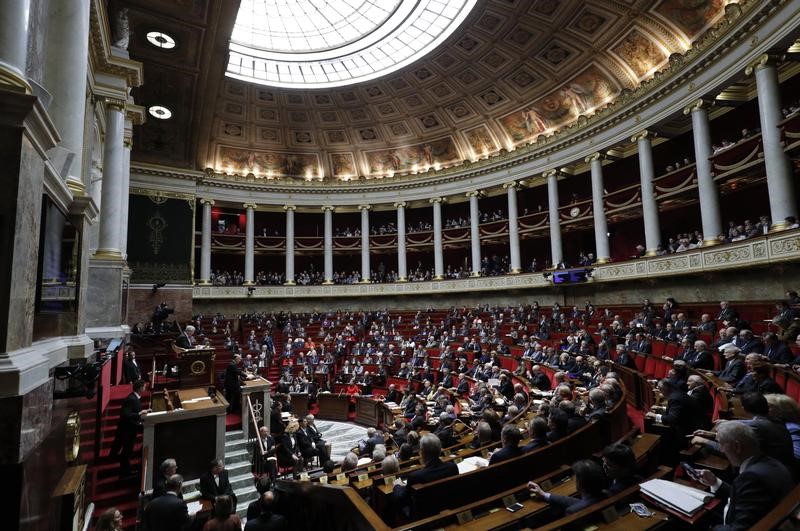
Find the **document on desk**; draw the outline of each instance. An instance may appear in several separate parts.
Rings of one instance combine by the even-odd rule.
[[[486,467],[489,463],[487,459],[477,456],[472,456],[466,458],[457,464],[460,475],[461,474],[475,470],[479,468]]]
[[[656,500],[685,515],[690,516],[694,515],[709,501],[713,499],[713,495],[707,492],[673,482],[659,479],[654,479],[645,482],[640,485],[641,491]]]
[[[188,511],[189,514],[194,514],[202,510],[202,505],[200,501],[191,501],[186,503]]]

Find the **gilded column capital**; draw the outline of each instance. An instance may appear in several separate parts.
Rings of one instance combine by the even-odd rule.
[[[321,207],[321,210],[324,212],[331,211],[331,212],[335,211],[336,207],[331,205],[325,205]]]
[[[207,204],[211,206],[214,206],[215,202],[213,199],[207,198],[200,198],[200,202],[202,205],[206,205]]]
[[[516,190],[517,188],[518,190],[519,185],[520,184],[515,181],[511,181],[509,182],[503,183],[502,187],[507,190],[508,189],[512,188]]]
[[[465,193],[466,197],[476,197],[480,198],[483,194],[484,193],[480,190],[475,190],[471,191]]]
[[[408,204],[404,201],[398,201],[400,202],[396,202],[392,205],[396,208],[405,208],[407,205]]]
[[[364,211],[364,210],[368,211],[372,209],[372,205],[364,204],[360,205],[359,204],[358,208],[360,211]]]
[[[585,158],[585,162],[590,163],[594,161],[600,160],[601,161],[607,159],[607,155],[600,152],[596,152],[586,157]]]
[[[694,101],[685,107],[683,111],[683,115],[688,115],[692,112],[698,110],[706,110],[714,106],[714,101],[701,98]]]
[[[286,211],[294,211],[296,210],[296,206],[295,205],[287,204],[288,205],[283,205],[282,209],[283,208]]]
[[[748,76],[753,75],[754,72],[767,67],[774,67],[784,61],[784,55],[762,54],[748,64],[745,70],[745,74]]]
[[[433,197],[429,199],[429,203],[433,204],[436,203],[441,203],[445,202],[445,198],[441,197]]]
[[[126,132],[123,138],[123,145],[125,148],[132,149],[133,145],[133,143],[132,134],[130,134]]]
[[[252,208],[253,210],[257,209],[257,205],[254,203],[244,203],[243,206],[243,208],[248,209]]]
[[[551,177],[557,178],[559,174],[558,170],[552,169],[546,171],[542,173],[542,177],[548,179]]]
[[[125,112],[127,104],[125,100],[117,98],[105,97],[104,101],[106,108],[114,109],[120,111]]]
[[[635,134],[631,138],[631,142],[638,142],[645,139],[651,139],[656,137],[658,135],[654,131],[648,130],[644,130]]]

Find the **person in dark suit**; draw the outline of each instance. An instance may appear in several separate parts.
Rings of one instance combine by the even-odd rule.
[[[148,531],[180,531],[187,528],[193,519],[189,518],[187,504],[177,495],[181,492],[183,480],[182,476],[176,474],[170,477],[166,483],[167,494],[151,501],[145,508],[143,518],[143,530]]]
[[[707,370],[713,370],[714,366],[714,360],[712,355],[708,350],[707,344],[701,340],[694,341],[694,349],[692,353],[684,356],[684,360],[688,366],[696,369]]]
[[[395,485],[392,495],[394,506],[405,512],[410,509],[411,499],[411,486],[419,484],[423,484],[458,475],[458,466],[453,462],[443,462],[440,458],[442,445],[437,436],[432,434],[427,434],[420,440],[420,460],[424,466],[410,473],[407,478],[406,485]],[[417,515],[409,515],[413,518]]]
[[[127,383],[131,384],[139,380],[143,380],[141,369],[136,361],[136,353],[131,349],[126,355],[123,365],[123,383]]]
[[[502,428],[501,437],[502,447],[492,453],[489,463],[491,465],[516,457],[523,454],[523,450],[519,445],[522,435],[519,429],[514,424],[507,424]]]
[[[247,374],[240,368],[241,355],[235,354],[226,368],[224,380],[225,397],[229,404],[228,412],[237,412],[241,410],[241,383],[247,378]]]
[[[176,345],[181,348],[186,349],[191,349],[195,347],[197,343],[194,335],[196,330],[194,326],[190,325],[187,325],[182,333],[181,333],[176,340]]]
[[[393,402],[399,404],[402,399],[402,394],[396,390],[395,384],[390,384],[388,390],[387,394],[384,400],[388,402]]]
[[[134,474],[131,468],[131,462],[134,446],[136,442],[137,435],[142,428],[142,418],[147,414],[147,410],[143,410],[141,406],[141,395],[144,389],[144,382],[140,380],[133,384],[133,391],[122,401],[119,423],[109,456],[118,456],[120,471],[120,476],[125,477]]]
[[[277,478],[277,468],[276,447],[273,436],[268,433],[267,427],[263,426],[258,429],[265,450],[264,454],[256,447],[253,452],[253,458],[251,471],[259,480],[264,477],[269,484]]]
[[[650,418],[659,423],[672,427],[677,437],[674,442],[685,445],[685,436],[701,428],[706,422],[703,414],[697,402],[679,389],[669,380],[663,379],[658,382],[658,388],[663,397],[667,399],[667,407],[654,406],[660,413],[653,411],[646,413],[646,418]]]
[[[500,383],[498,387],[498,390],[506,399],[511,400],[513,399],[514,391],[513,385],[509,377],[505,372],[500,375]]]
[[[532,379],[531,383],[533,387],[541,391],[549,391],[551,388],[551,384],[550,380],[547,375],[543,373],[539,365],[534,365],[531,369]]]
[[[452,376],[449,369],[445,368],[444,367],[442,376],[442,380],[440,383],[441,386],[446,389],[450,389],[454,387],[453,377]]]
[[[531,439],[529,443],[522,447],[522,451],[526,453],[551,444],[547,437],[548,428],[547,421],[540,416],[534,417],[529,425],[529,435]]]
[[[769,360],[772,364],[784,364],[788,365],[792,363],[794,356],[788,347],[785,342],[779,340],[776,334],[772,332],[768,332],[764,334],[764,348],[763,353]]]
[[[723,355],[725,359],[725,364],[721,371],[714,372],[715,375],[732,386],[734,386],[744,377],[746,370],[744,362],[739,356],[740,350],[737,346],[730,344],[723,349]]]
[[[717,497],[727,500],[727,507],[722,524],[714,527],[714,531],[729,531],[750,529],[789,493],[794,485],[791,475],[784,465],[774,458],[762,454],[759,440],[752,428],[740,422],[725,422],[717,428],[717,437],[721,449],[733,467],[739,467],[739,472],[731,484],[721,481],[710,470],[701,470],[700,475],[700,482],[710,487]]]
[[[321,464],[327,461],[329,457],[326,450],[324,443],[319,444],[316,439],[313,431],[309,429],[307,418],[302,418],[300,427],[297,432],[297,438],[302,454],[305,459],[310,459],[316,456],[319,456],[319,463]]]
[[[153,481],[153,486],[152,499],[168,494],[167,493],[166,483],[169,478],[177,473],[178,467],[175,459],[169,458],[162,462],[159,469],[159,473],[155,474]],[[182,498],[182,493],[177,494]]]
[[[739,320],[739,315],[737,311],[729,305],[728,301],[720,301],[720,311],[718,315],[715,320],[722,323],[725,326],[736,326]]]
[[[635,455],[631,447],[626,445],[617,443],[609,445],[603,450],[602,459],[602,465],[607,477],[611,480],[611,484],[607,490],[608,494],[612,496],[619,493],[628,488],[641,483],[643,479],[638,473],[637,465]]]
[[[236,512],[237,499],[229,480],[228,472],[224,467],[224,462],[220,459],[213,459],[210,464],[210,470],[203,474],[199,480],[199,488],[201,495],[201,499],[209,500],[213,502],[217,496],[230,496],[233,509]]]
[[[447,448],[456,444],[458,440],[454,433],[453,426],[454,419],[446,412],[442,412],[439,417],[439,422],[433,433],[439,438],[443,447]]]
[[[627,348],[623,344],[618,344],[616,348],[617,350],[617,356],[615,362],[618,364],[631,369],[637,370],[637,367],[634,358],[632,354],[628,352]]]
[[[284,432],[280,437],[278,442],[277,457],[278,463],[280,467],[291,469],[296,475],[302,470],[303,460],[299,443],[296,434],[299,428],[298,422],[293,420],[289,422]]]
[[[687,382],[688,390],[687,392],[688,396],[695,400],[708,421],[704,425],[704,429],[710,428],[710,420],[713,413],[714,404],[713,399],[702,377],[696,374],[689,375]]]
[[[260,498],[261,509],[259,515],[254,519],[249,518],[244,528],[245,531],[288,531],[290,527],[288,522],[284,516],[273,513],[274,495],[271,491],[266,491]]]
[[[553,505],[561,508],[567,516],[600,501],[605,497],[603,491],[606,479],[603,469],[594,461],[586,459],[573,463],[572,468],[575,478],[578,498],[547,493],[537,484],[531,481],[528,485],[532,497],[540,498]]]

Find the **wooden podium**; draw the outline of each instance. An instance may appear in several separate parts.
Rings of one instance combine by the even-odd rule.
[[[207,470],[212,459],[224,459],[225,429],[226,410],[229,404],[220,393],[215,391],[214,396],[209,397],[208,386],[198,388],[170,391],[170,398],[176,409],[168,412],[165,408],[164,392],[153,392],[151,403],[153,411],[143,418],[144,436],[143,444],[148,456],[145,481],[145,489],[152,489],[154,473],[158,471],[161,463],[168,458],[175,458],[186,481],[199,478]]]
[[[241,398],[242,408],[249,416],[248,405],[248,397],[253,408],[252,415],[257,423],[260,422],[269,429],[269,417],[271,409],[271,401],[270,396],[271,382],[261,377],[257,377],[253,379],[243,382],[241,388]],[[248,441],[251,422],[249,418],[242,418],[243,439]]]
[[[178,387],[183,389],[190,388],[216,385],[215,379],[214,368],[215,352],[213,348],[206,348],[182,349],[173,343],[173,350],[177,356],[176,366],[177,370]]]

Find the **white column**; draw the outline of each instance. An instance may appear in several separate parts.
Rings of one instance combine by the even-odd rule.
[[[331,206],[323,206],[322,209],[324,213],[324,277],[323,284],[333,284],[333,221],[332,217],[335,207]]]
[[[254,216],[256,204],[246,203],[242,206],[246,209],[245,255],[244,278],[244,285],[253,285],[255,280],[254,271],[254,251],[255,223]]]
[[[297,208],[293,205],[284,205],[284,209],[286,212],[286,241],[285,246],[286,250],[285,261],[285,285],[295,285],[294,256],[294,246],[295,242],[294,229],[294,213]]]
[[[778,124],[782,119],[778,77],[775,59],[767,55],[762,55],[746,69],[746,73],[750,75],[755,72],[762,138],[772,225],[771,230],[781,230],[787,228],[786,217],[797,217],[797,204],[791,162],[784,151]]]
[[[127,259],[128,222],[129,214],[129,197],[130,175],[130,164],[132,145],[132,138],[126,133],[123,143],[122,178],[122,183],[121,187],[123,194],[120,200],[121,217],[120,224],[120,251],[123,257]]]
[[[548,202],[549,228],[551,248],[551,266],[555,268],[559,263],[563,261],[563,252],[560,222],[558,186],[557,181],[558,173],[554,170],[549,170],[542,175],[547,179],[548,189]]]
[[[607,223],[607,219],[604,208],[604,182],[602,166],[602,160],[603,156],[599,153],[595,153],[584,159],[590,163],[591,175],[592,202],[595,239],[595,263],[600,264],[604,264],[610,262],[610,250]]]
[[[480,193],[479,191],[471,191],[466,194],[470,202],[470,226],[471,248],[471,253],[472,271],[471,276],[476,277],[480,276],[481,268],[480,228],[479,227],[480,221],[479,204],[478,204]]]
[[[120,240],[121,208],[123,192],[123,165],[124,149],[123,145],[124,125],[124,102],[116,100],[106,100],[106,125],[104,149],[103,176],[99,238],[98,248],[95,254],[96,258],[121,259]]]
[[[444,278],[444,272],[442,234],[441,204],[444,199],[440,197],[430,198],[429,202],[433,205],[433,225],[434,247],[434,279],[440,280]]]
[[[86,94],[89,40],[90,0],[71,0],[48,3],[48,13],[46,63],[44,73],[44,87],[54,96],[48,111],[60,134],[61,141],[52,156],[57,169],[73,189],[81,191],[85,190],[81,168],[83,156],[85,115],[86,111]]]
[[[718,237],[723,231],[720,212],[719,196],[712,170],[712,164],[710,160],[712,153],[712,142],[707,108],[712,104],[700,98],[684,109],[684,115],[691,114],[699,198],[704,246],[710,246],[719,243]]]
[[[200,199],[203,208],[202,219],[201,251],[200,272],[199,284],[204,285],[210,284],[211,270],[211,237],[212,227],[211,212],[214,201],[210,199]]]
[[[658,248],[661,244],[661,239],[658,206],[656,201],[654,180],[655,176],[653,161],[651,139],[652,133],[646,130],[632,137],[632,142],[637,142],[638,146],[642,208],[645,234],[646,256],[655,256]]]
[[[398,282],[407,282],[406,240],[405,202],[398,202],[393,204],[397,210],[397,248],[398,270]]]
[[[521,268],[520,250],[519,239],[518,214],[517,205],[517,182],[504,183],[503,186],[507,191],[508,211],[508,226],[510,253],[510,273],[521,273]]]
[[[369,242],[369,211],[372,207],[369,205],[360,205],[359,208],[361,212],[361,267],[362,277],[361,282],[366,283],[370,283],[370,265]]]
[[[31,88],[26,79],[25,70],[26,70],[30,0],[1,0],[0,5],[0,85],[10,85],[30,92]]]

